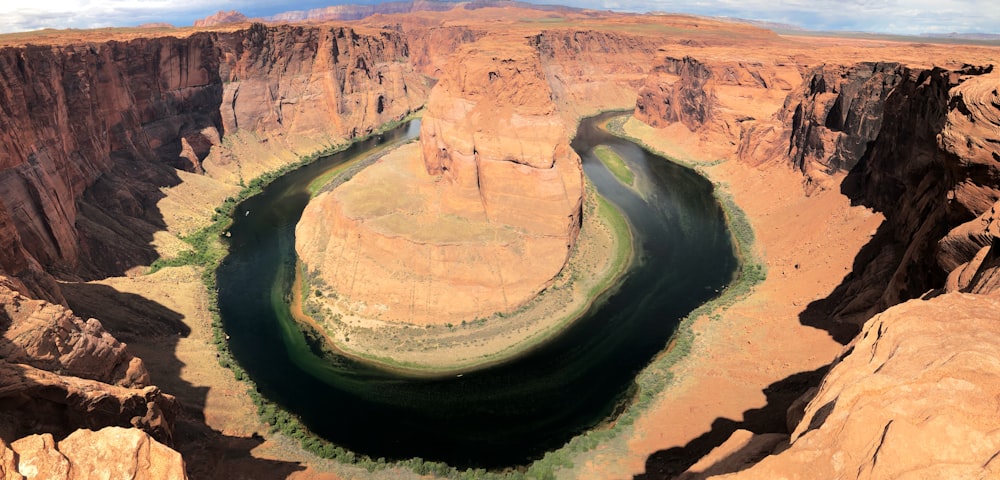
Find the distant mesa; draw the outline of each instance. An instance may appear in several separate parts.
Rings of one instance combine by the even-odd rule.
[[[163,22],[154,22],[150,23],[139,24],[136,28],[150,29],[159,28],[175,28],[175,26],[169,23]]]
[[[220,11],[213,15],[195,21],[193,25],[196,27],[206,27],[230,24],[245,23],[251,21],[251,19],[242,13],[235,10],[229,11]]]

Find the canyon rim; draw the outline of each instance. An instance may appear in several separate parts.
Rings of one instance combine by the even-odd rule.
[[[616,130],[697,169],[743,212],[756,240],[744,255],[766,266],[767,278],[737,297],[724,297],[684,322],[675,346],[639,375],[636,407],[528,467],[490,474],[570,478],[787,477],[901,478],[905,475],[987,477],[999,473],[995,374],[1000,187],[997,47],[892,39],[780,35],[745,24],[689,16],[641,15],[487,4],[442,11],[389,12],[349,22],[241,23],[162,31],[137,29],[51,32],[0,36],[0,255],[3,340],[0,344],[0,471],[12,478],[43,470],[53,478],[79,478],[93,459],[140,459],[120,469],[153,478],[183,471],[190,477],[404,478],[431,473],[397,464],[375,470],[324,460],[261,422],[246,386],[220,364],[213,338],[212,295],[202,287],[203,265],[195,265],[202,233],[256,178],[366,135],[427,105],[420,142],[391,153],[341,186],[314,199],[300,225],[299,250],[309,273],[356,302],[385,305],[385,320],[452,322],[517,309],[555,279],[579,237],[585,183],[568,135],[580,117],[608,109],[635,109]],[[371,280],[363,289],[320,254],[337,249],[352,255]],[[406,301],[419,288],[453,292],[454,303]],[[361,186],[367,175],[409,190],[392,198]],[[438,272],[405,261],[422,256],[463,266]],[[438,239],[451,229],[468,236],[466,243]],[[93,445],[106,445],[114,457],[87,455]],[[382,260],[384,251],[403,252],[399,266]],[[334,232],[355,231],[354,244]]]

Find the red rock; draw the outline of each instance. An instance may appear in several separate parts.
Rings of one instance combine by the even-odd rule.
[[[106,332],[97,319],[83,320],[64,307],[41,300],[33,300],[0,286],[0,305],[4,311],[0,315],[0,327],[4,331],[0,343],[0,354],[6,362],[27,364],[37,368],[122,386],[140,388],[149,383],[149,375],[141,360],[128,353],[125,345]]]
[[[163,227],[153,206],[163,196],[159,188],[177,183],[174,167],[197,171],[206,170],[236,184],[241,170],[250,177],[280,166],[271,154],[266,158],[230,158],[220,145],[223,137],[242,129],[261,141],[274,140],[287,151],[312,150],[367,132],[420,106],[427,94],[423,81],[405,61],[407,46],[399,32],[363,32],[341,27],[256,27],[224,33],[196,33],[184,38],[161,37],[99,43],[0,48],[0,142],[0,266],[6,275],[16,278],[20,291],[58,303],[64,301],[51,275],[72,279],[105,277],[151,262],[157,255],[150,245],[153,232]],[[220,157],[235,162],[231,170],[218,167]],[[292,162],[296,155],[286,155],[280,162]]]
[[[869,321],[844,358],[832,368],[793,434],[788,450],[766,458],[748,470],[716,478],[736,479],[893,478],[992,478],[1000,476],[1000,466],[994,461],[1000,445],[998,408],[1000,364],[997,359],[1000,324],[994,320],[1000,304],[1000,296],[946,294],[928,301],[912,300],[890,309]]]
[[[235,10],[227,11],[221,11],[221,10],[214,14],[204,18],[195,20],[192,26],[199,27],[207,27],[238,23],[250,22],[250,18]]]

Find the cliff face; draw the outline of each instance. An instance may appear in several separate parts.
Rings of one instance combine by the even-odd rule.
[[[745,471],[713,478],[740,479],[883,478],[991,478],[1000,474],[995,454],[1000,451],[999,422],[996,416],[1000,367],[996,360],[1000,325],[995,320],[1000,303],[997,297],[953,293],[927,301],[914,300],[892,308],[870,320],[844,357],[833,367],[809,403],[801,420],[793,424],[790,445]]]
[[[804,76],[802,84],[788,95],[784,105],[771,121],[762,121],[750,128],[743,137],[738,154],[743,161],[758,164],[784,158],[805,174],[807,181],[828,188],[835,185],[829,176],[851,170],[864,154],[867,147],[880,133],[888,95],[911,74],[909,69],[897,63],[862,63],[853,66],[827,65],[815,68]]]
[[[882,212],[887,219],[869,245],[858,256],[854,269],[825,307],[842,320],[858,324],[890,306],[944,286],[947,275],[993,241],[992,236],[984,234],[986,224],[976,219],[986,213],[1000,197],[1000,179],[995,147],[996,106],[990,103],[991,89],[985,86],[997,84],[991,69],[969,68],[962,71],[916,70],[893,64],[860,64],[853,67],[831,67],[814,71],[775,117],[784,127],[773,144],[750,129],[743,144],[771,145],[770,153],[788,152],[779,158],[806,172],[806,187],[830,185],[826,178],[844,178],[840,189],[855,202]],[[830,82],[831,69],[839,82]]]
[[[706,88],[709,80],[713,77],[711,70],[705,65],[690,56],[679,59],[667,57],[663,65],[658,66],[648,78],[636,102],[635,117],[652,126],[658,127],[677,122],[683,123],[689,130],[694,131],[708,122],[716,101],[716,97],[713,88]],[[664,77],[676,77],[680,80],[671,84]]]
[[[568,246],[574,242],[579,227],[582,192],[582,174],[578,157],[570,147],[567,127],[558,116],[537,53],[527,45],[496,47],[490,44],[479,43],[461,51],[452,62],[449,74],[440,79],[431,96],[421,130],[422,157],[429,175],[441,175],[457,195],[481,202],[483,214],[489,221],[523,229],[536,235],[561,237]]]
[[[748,469],[724,478],[899,478],[910,475],[940,478],[980,477],[995,470],[992,459],[998,449],[993,423],[982,412],[993,410],[995,392],[992,330],[997,307],[1000,192],[1000,151],[996,148],[1000,111],[996,90],[1000,77],[991,67],[917,68],[895,63],[861,63],[849,65],[825,65],[807,70],[800,85],[791,90],[773,116],[742,121],[737,158],[746,165],[763,168],[791,168],[801,173],[805,193],[837,188],[854,202],[884,214],[885,221],[855,259],[854,268],[828,298],[811,303],[799,318],[824,318],[856,325],[861,331],[815,392],[806,395],[789,412],[790,438],[779,434],[756,435],[740,430],[681,478],[697,478]],[[714,83],[720,65],[728,61],[683,59],[669,63],[650,80],[640,97],[637,110],[651,124],[681,123],[694,131],[712,127],[726,98]]]
[[[753,165],[785,163],[803,173],[806,192],[838,187],[856,203],[866,205],[884,214],[887,220],[870,244],[858,255],[854,271],[828,300],[816,305],[839,319],[857,325],[890,306],[945,286],[945,278],[957,267],[968,263],[995,238],[984,231],[991,219],[983,217],[1000,196],[994,136],[998,117],[991,86],[997,81],[991,67],[968,67],[963,70],[914,69],[895,63],[862,63],[848,66],[828,65],[809,70],[800,85],[788,94],[782,107],[770,118],[743,120],[737,155],[740,161]],[[637,100],[636,116],[656,126],[679,122],[691,129],[711,129],[727,116],[715,96],[721,72],[733,67],[726,61],[702,63],[691,58],[669,60],[653,74]],[[745,75],[725,74],[743,88],[766,88],[775,76],[744,68]]]
[[[420,105],[424,94],[423,82],[405,65],[406,44],[397,32],[361,34],[348,28],[255,27],[230,33],[199,33],[183,39],[165,37],[98,44],[0,49],[0,126],[0,190],[4,272],[22,282],[27,293],[58,302],[63,299],[45,272],[68,278],[97,278],[153,261],[155,253],[149,246],[152,232],[164,227],[153,206],[162,195],[158,188],[180,182],[173,168],[202,172],[206,158],[209,173],[234,183],[277,166],[258,167],[252,160],[241,162],[219,146],[224,135],[243,130],[266,142],[270,137],[289,148],[328,145],[341,138],[361,134]]]
[[[385,158],[335,190],[316,197],[307,207],[296,230],[296,250],[304,261],[334,293],[354,304],[377,305],[365,315],[387,320],[415,323],[456,323],[516,309],[546,287],[562,268],[579,232],[583,193],[582,174],[579,159],[570,147],[566,127],[558,115],[536,51],[527,45],[485,39],[460,49],[432,92],[422,123],[420,146]]]
[[[0,434],[5,439],[43,433],[64,439],[56,446],[51,437],[30,437],[10,444],[21,460],[6,473],[51,478],[86,478],[89,472],[114,468],[137,478],[183,478],[185,467],[177,454],[149,437],[171,446],[177,406],[173,398],[151,385],[145,366],[94,319],[82,320],[64,307],[65,300],[54,278],[77,280],[116,275],[154,260],[153,233],[165,228],[156,203],[165,196],[160,189],[180,184],[179,168],[236,184],[318,149],[367,132],[418,107],[427,95],[423,79],[407,64],[408,47],[399,32],[329,27],[265,27],[256,25],[243,31],[198,33],[188,36],[0,49],[0,306],[0,405]],[[124,433],[112,431],[72,433],[79,428],[97,429],[109,426],[141,428]]]
[[[645,78],[636,100],[634,114],[636,118],[654,127],[663,128],[676,123],[683,124],[690,132],[698,132],[704,138],[712,135],[714,143],[727,142],[735,146],[739,141],[743,122],[756,120],[762,109],[759,103],[776,92],[791,91],[800,81],[799,69],[793,64],[766,64],[760,61],[714,60],[706,63],[689,56],[679,58],[672,56],[673,48],[659,51],[663,58]]]
[[[426,94],[422,79],[412,74],[408,64],[409,48],[403,36],[394,30],[366,34],[344,27],[320,28],[295,27],[271,28],[256,24],[240,34],[222,36],[218,39],[224,60],[219,73],[226,82],[220,105],[223,125],[227,132],[244,129],[288,142],[296,140],[280,138],[295,135],[332,140],[364,134],[390,119],[398,118],[421,106]]]
[[[565,121],[575,123],[577,117],[612,108],[627,108],[652,67],[651,60],[663,39],[656,36],[632,35],[621,32],[595,29],[583,31],[577,30],[545,30],[529,38],[529,43],[538,53],[544,73],[552,92],[552,100],[559,108]]]

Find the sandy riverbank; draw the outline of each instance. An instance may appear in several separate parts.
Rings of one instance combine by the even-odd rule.
[[[727,159],[723,150],[705,150],[694,136],[680,124],[660,131],[631,118],[625,125],[625,132],[668,156],[698,168],[741,207],[754,230],[756,255],[767,266],[768,276],[751,294],[728,308],[697,319],[692,327],[695,337],[690,354],[672,367],[673,381],[622,435],[574,458],[575,470],[566,478],[660,478],[679,463],[700,458],[706,445],[724,440],[736,428],[752,429],[756,424],[783,422],[785,411],[774,406],[789,402],[799,387],[840,352],[842,347],[822,326],[805,325],[809,303],[827,296],[850,270],[856,253],[867,242],[883,219],[864,207],[851,207],[848,199],[837,192],[819,192],[807,198],[801,186],[801,176],[785,166],[773,165],[761,170]]]

